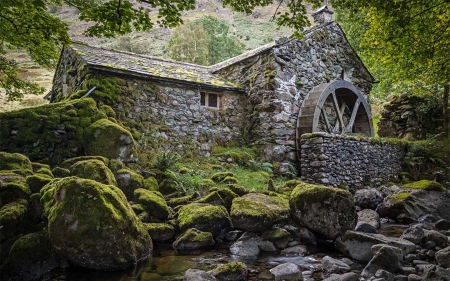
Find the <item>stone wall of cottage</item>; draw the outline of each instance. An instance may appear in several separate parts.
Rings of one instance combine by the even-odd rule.
[[[343,76],[352,83],[367,97],[371,89],[372,78],[346,40],[342,31],[338,25],[331,22],[314,28],[307,32],[304,39],[298,40],[292,40],[279,44],[265,52],[250,57],[237,64],[233,64],[217,71],[216,73],[228,79],[238,81],[247,87],[247,93],[250,103],[247,111],[248,119],[252,121],[252,126],[248,126],[248,134],[252,143],[258,147],[263,160],[273,162],[276,169],[282,173],[289,171],[289,165],[298,163],[295,141],[295,132],[299,109],[308,92],[317,85],[339,79]]]
[[[378,186],[391,180],[397,177],[401,170],[401,166],[405,151],[404,147],[400,145],[352,136],[338,135],[333,135],[325,133],[302,134],[301,145],[301,176],[302,180],[313,183],[317,183],[335,187],[339,186],[343,184],[353,190],[361,189],[366,186]]]

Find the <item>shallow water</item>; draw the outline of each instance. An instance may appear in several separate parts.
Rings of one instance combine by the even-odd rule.
[[[200,250],[186,254],[180,254],[174,251],[170,243],[156,244],[152,256],[149,260],[138,263],[135,267],[126,270],[111,272],[96,271],[75,267],[69,268],[61,278],[70,281],[175,281],[182,280],[186,270],[190,268],[195,268],[205,270],[211,270],[230,261],[239,261],[243,262],[247,265],[249,272],[249,276],[248,280],[272,280],[269,270],[277,265],[288,262],[296,264],[302,269],[305,281],[322,280],[323,277],[320,271],[321,263],[321,259],[326,255],[336,258],[343,258],[344,256],[335,250],[332,243],[324,243],[320,247],[306,246],[302,246],[305,251],[305,255],[291,254],[285,254],[278,251],[271,253],[261,253],[256,259],[241,258],[232,256],[229,251],[229,247],[233,244],[225,242],[206,250]],[[379,231],[381,234],[392,237],[399,237],[408,226],[395,224],[383,224]],[[363,266],[359,264],[355,263],[351,266],[354,272],[358,273],[362,270]]]

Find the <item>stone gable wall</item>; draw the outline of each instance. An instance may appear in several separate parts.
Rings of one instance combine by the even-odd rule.
[[[254,126],[250,127],[251,142],[259,148],[260,154],[265,161],[272,161],[281,173],[289,171],[289,164],[294,164],[298,162],[295,143],[295,132],[299,109],[308,92],[317,85],[340,79],[343,69],[347,72],[347,79],[355,85],[367,97],[371,89],[372,78],[349,45],[338,25],[334,23],[329,23],[311,30],[302,40],[292,40],[278,45],[264,53],[249,58],[239,63],[220,69],[217,74],[231,80],[235,80],[246,86],[250,105],[248,109],[248,120],[253,120]]]
[[[333,135],[325,133],[302,134],[301,145],[301,176],[302,180],[313,183],[317,183],[335,187],[343,184],[354,190],[360,189],[367,185],[374,186],[378,186],[389,181],[398,176],[405,153],[404,147],[398,145],[350,136],[340,135]]]

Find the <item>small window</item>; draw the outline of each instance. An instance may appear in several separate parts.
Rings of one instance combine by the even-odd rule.
[[[200,100],[201,106],[216,108],[219,108],[219,99],[217,94],[201,92],[201,95]]]

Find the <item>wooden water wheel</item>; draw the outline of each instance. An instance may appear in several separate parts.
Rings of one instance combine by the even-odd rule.
[[[370,108],[366,100],[362,94],[354,85],[347,81],[343,80],[338,80],[332,82],[318,85],[309,92],[300,108],[299,115],[297,121],[296,139],[298,151],[300,148],[300,138],[302,134],[316,132],[326,132],[336,134],[355,134],[373,137],[374,133],[371,113]]]

